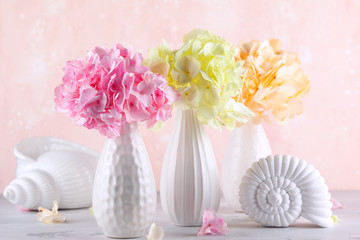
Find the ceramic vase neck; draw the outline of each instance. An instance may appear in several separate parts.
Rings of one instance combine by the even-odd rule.
[[[190,128],[194,129],[198,129],[203,127],[202,125],[199,121],[197,117],[196,111],[192,109],[188,109],[186,110],[178,110],[177,113],[177,124],[182,125],[186,129]]]
[[[109,141],[111,141],[118,144],[127,144],[131,143],[132,139],[138,135],[139,135],[138,125],[135,121],[135,123],[126,123],[123,125],[121,127],[119,131],[119,136],[114,138],[109,138]]]
[[[135,121],[134,123],[125,123],[120,129],[120,137],[126,135],[127,135],[135,131],[137,131],[138,127],[138,125]]]

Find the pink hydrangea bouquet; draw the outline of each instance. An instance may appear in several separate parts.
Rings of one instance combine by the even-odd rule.
[[[130,50],[118,44],[111,49],[96,47],[94,50],[90,51],[85,59],[79,59],[68,61],[64,69],[63,82],[55,90],[55,97],[56,109],[68,116],[79,125],[84,126],[89,129],[97,129],[102,134],[108,137],[114,137],[119,136],[119,131],[122,125],[126,123],[141,122],[146,121],[148,127],[152,127],[159,121],[164,121],[171,117],[171,104],[178,99],[175,91],[167,84],[167,80],[162,76],[153,72],[147,67],[142,65],[142,57],[140,53],[136,53],[132,56]]]

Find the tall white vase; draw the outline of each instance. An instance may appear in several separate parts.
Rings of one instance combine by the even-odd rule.
[[[222,166],[222,186],[224,198],[231,206],[236,211],[242,211],[241,205],[239,201],[239,187],[242,179],[247,169],[251,167],[252,163],[259,160],[260,158],[264,158],[272,154],[268,139],[262,125],[260,124],[254,124],[249,121],[248,123],[241,127],[235,129],[230,133],[224,159]]]
[[[199,122],[196,116],[196,112],[192,110],[179,110],[177,113],[177,118],[175,127],[168,145],[163,164],[161,176],[160,192],[162,207],[164,211],[176,225],[185,226],[198,226],[202,224],[202,216],[205,208],[210,208],[216,211],[219,206],[220,192],[217,165],[213,151],[209,140],[203,127]]]
[[[108,139],[101,154],[95,176],[93,196],[93,207],[95,219],[107,237],[114,238],[131,238],[143,236],[145,232],[152,222],[156,207],[156,188],[153,173],[146,149],[136,124],[125,124],[120,131],[120,137]]]

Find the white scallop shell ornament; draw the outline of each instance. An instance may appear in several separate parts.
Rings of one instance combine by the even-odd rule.
[[[17,205],[25,209],[36,209],[40,206],[46,208],[51,208],[55,199],[59,204],[59,208],[66,209],[88,207],[92,205],[92,196],[93,182],[98,159],[99,153],[81,145],[67,141],[55,138],[43,137],[34,137],[25,139],[16,145],[14,149],[14,153],[17,159],[17,169],[16,178],[5,188],[3,193],[4,197],[12,203]]]
[[[293,223],[301,216],[321,227],[332,227],[334,223],[331,217],[332,215],[330,197],[328,192],[328,188],[324,182],[324,178],[320,176],[319,172],[310,164],[295,157],[278,155],[274,156],[270,156],[263,158],[253,164],[246,172],[240,185],[240,202],[245,213],[256,222],[268,227],[287,227]]]

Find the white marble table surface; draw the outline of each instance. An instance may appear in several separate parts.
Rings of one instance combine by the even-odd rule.
[[[331,194],[347,208],[333,211],[344,222],[340,222],[333,228],[319,228],[306,220],[301,218],[289,228],[267,228],[255,223],[242,213],[236,213],[231,210],[223,200],[218,215],[223,217],[226,221],[230,229],[230,233],[226,236],[196,236],[198,227],[180,227],[173,225],[170,221],[163,213],[159,204],[154,221],[159,225],[163,227],[165,231],[165,239],[210,239],[208,240],[223,239],[229,240],[236,239],[263,239],[270,240],[275,239],[279,240],[306,239],[335,239],[339,240],[346,239],[360,239],[360,191],[336,191]],[[86,240],[107,239],[97,225],[94,218],[90,213],[88,209],[62,210],[61,213],[66,216],[67,222],[62,224],[46,225],[39,222],[35,219],[36,212],[23,212],[0,196],[0,240],[45,239],[82,239]],[[144,237],[137,239],[147,239]]]

